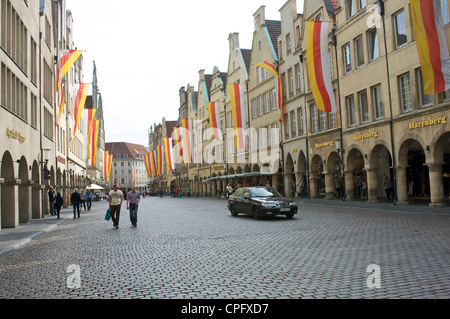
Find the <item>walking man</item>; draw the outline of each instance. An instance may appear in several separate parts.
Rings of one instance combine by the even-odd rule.
[[[89,211],[91,207],[92,203],[93,195],[93,193],[91,189],[88,189],[88,192],[86,193],[87,209]]]
[[[55,215],[55,213],[54,202],[56,198],[56,194],[53,187],[50,187],[50,189],[48,193],[49,201],[49,207],[50,213],[51,215]]]
[[[111,211],[111,218],[113,222],[113,225],[117,230],[119,227],[120,211],[123,200],[123,195],[122,191],[119,190],[119,188],[118,183],[114,184],[114,188],[109,194],[109,207]]]
[[[384,178],[382,185],[384,188],[388,201],[390,201],[392,192],[392,184],[387,175],[385,175]]]
[[[73,192],[71,196],[71,200],[73,207],[74,220],[75,218],[76,220],[76,211],[78,215],[78,218],[80,218],[80,209],[81,197],[79,193],[77,188],[75,188],[74,194]]]
[[[137,217],[138,207],[140,200],[140,192],[136,191],[136,187],[132,186],[130,191],[128,192],[127,197],[127,209],[129,209],[130,216],[130,220],[133,226],[137,228]]]

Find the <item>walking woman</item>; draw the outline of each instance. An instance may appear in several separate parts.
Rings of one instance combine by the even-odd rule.
[[[60,219],[60,212],[63,205],[63,198],[61,194],[61,192],[58,192],[56,197],[55,204],[56,211],[57,215],[57,219]]]

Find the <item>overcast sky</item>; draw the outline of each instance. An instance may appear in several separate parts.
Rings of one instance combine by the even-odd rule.
[[[106,142],[130,142],[148,146],[148,131],[151,125],[161,123],[163,116],[168,120],[178,120],[179,89],[190,84],[198,90],[199,70],[204,69],[207,74],[211,74],[215,65],[222,72],[227,72],[229,51],[228,39],[229,33],[239,32],[241,48],[251,49],[253,30],[253,15],[261,5],[266,5],[266,20],[280,20],[279,10],[287,0],[180,0],[166,1],[144,0],[127,2],[116,0],[67,0],[67,9],[71,11],[74,19],[73,29],[75,46],[83,51],[85,82],[92,82],[92,60],[96,63],[99,89],[102,94],[104,113]],[[300,14],[303,10],[303,0],[297,0],[297,10]]]

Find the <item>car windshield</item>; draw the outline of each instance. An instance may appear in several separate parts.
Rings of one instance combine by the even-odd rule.
[[[256,189],[251,189],[252,197],[280,197],[281,195],[279,192],[272,188],[254,188]]]

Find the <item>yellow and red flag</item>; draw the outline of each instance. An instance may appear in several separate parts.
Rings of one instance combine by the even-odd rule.
[[[109,182],[109,178],[112,164],[112,160],[113,156],[108,154],[110,153],[107,151],[105,151],[104,154],[104,177],[106,182]]]
[[[175,170],[175,164],[173,159],[172,148],[172,138],[164,138],[164,143],[165,157],[167,169],[169,171],[173,171],[174,168]]]
[[[155,152],[153,149],[150,153],[150,166],[153,178],[154,176],[155,178],[158,174],[157,171],[157,166]]]
[[[161,145],[158,145],[156,149],[156,153],[157,159],[156,158],[157,170],[157,174],[159,175],[163,174],[163,153],[162,155],[163,150]]]
[[[183,141],[183,148],[182,152],[183,158],[183,163],[187,164],[189,163],[193,163],[192,150],[192,131],[191,133],[192,127],[192,119],[183,119],[181,120],[182,126],[182,130],[181,130]]]
[[[244,84],[235,83],[233,84],[229,84],[231,101],[232,109],[232,113],[233,123],[235,135],[235,142],[236,148],[241,149],[245,148],[244,133],[246,129],[246,121],[247,117],[245,104],[244,99]]]
[[[279,122],[282,122],[282,85],[281,80],[275,67],[272,63],[265,61],[266,62],[258,63],[257,66],[258,66],[265,69],[271,73],[275,76],[277,99],[279,114]]]
[[[135,184],[137,181],[136,173],[135,168],[134,166],[133,169],[133,179]]]
[[[96,166],[97,147],[98,145],[99,125],[100,121],[98,120],[94,120],[92,126],[92,130],[91,132],[92,134],[90,138],[91,138],[91,166]]]
[[[97,109],[86,109],[88,113],[87,114],[87,131],[86,129],[87,135],[87,159],[90,159],[92,155],[91,154],[91,145],[92,139],[90,138],[92,135],[92,130],[94,118],[96,113]]]
[[[306,41],[307,45],[306,50],[307,64],[308,74],[312,92],[318,109],[324,112],[336,113],[337,111],[336,104],[333,91],[330,71],[331,67],[330,63],[328,47],[328,40],[329,22],[317,21],[307,21],[307,37]]]
[[[410,7],[417,47],[421,65],[424,87],[424,94],[435,94],[443,92],[450,88],[450,60],[447,43],[441,11],[440,0],[410,0]]]
[[[75,98],[73,112],[74,127],[73,132],[73,133],[70,140],[71,145],[76,135],[76,131],[78,127],[84,108],[86,99],[90,86],[90,84],[78,83],[79,84],[75,84],[75,94],[74,92]]]
[[[183,147],[182,134],[181,132],[182,128],[180,127],[174,127],[173,132],[173,140],[175,143],[176,148],[178,153],[178,155],[183,166],[185,165],[184,160],[184,154]]]
[[[212,131],[213,136],[218,140],[223,140],[223,138],[220,126],[220,104],[217,102],[208,102],[207,105],[209,117],[210,127]]]
[[[148,152],[146,155],[145,153],[143,160],[144,158],[144,164],[146,169],[147,175],[148,178],[152,177],[152,174],[150,166],[150,155]]]
[[[61,117],[64,110],[65,100],[63,89],[62,80],[70,68],[77,60],[81,55],[83,51],[77,50],[62,50],[62,57],[58,58],[57,69],[57,73],[56,90],[58,97],[59,107],[59,111],[57,124],[60,125]]]

